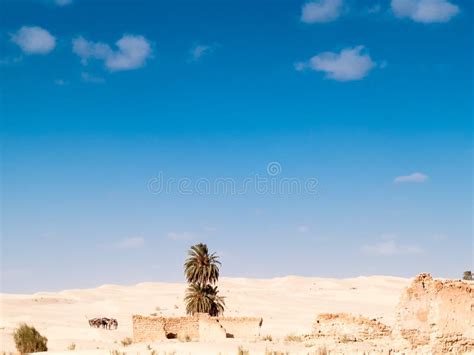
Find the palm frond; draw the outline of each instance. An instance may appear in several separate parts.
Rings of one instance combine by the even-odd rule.
[[[218,256],[214,253],[210,254],[206,244],[201,243],[192,246],[188,253],[188,257],[184,264],[185,276],[188,283],[198,283],[202,285],[207,284],[213,284],[217,282],[219,277],[219,268],[221,264]]]
[[[212,316],[217,316],[223,313],[225,304],[224,297],[219,296],[217,286],[206,285],[202,285],[193,283],[188,286],[185,297],[186,309],[187,314],[193,315],[196,313],[206,313]]]

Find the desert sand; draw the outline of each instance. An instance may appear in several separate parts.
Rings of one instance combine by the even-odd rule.
[[[295,353],[313,353],[318,350],[303,342],[289,342],[284,340],[285,336],[310,334],[316,314],[345,312],[377,319],[390,326],[394,323],[395,309],[403,289],[409,285],[410,279],[397,277],[377,276],[337,279],[290,276],[272,279],[222,278],[219,283],[220,291],[226,298],[226,316],[256,316],[263,317],[261,336],[271,335],[273,341],[247,341],[239,339],[229,339],[219,342],[184,342],[175,339],[152,344],[135,344],[125,347],[121,346],[121,340],[132,335],[132,314],[175,316],[185,315],[183,300],[185,283],[142,283],[132,286],[105,285],[92,289],[77,289],[58,292],[41,292],[29,295],[1,294],[1,317],[0,321],[1,341],[1,351],[15,352],[12,333],[19,323],[25,322],[36,327],[48,340],[49,351],[61,353],[66,351],[71,342],[75,344],[75,353],[86,353],[109,354],[112,349],[132,354],[152,352],[147,349],[148,345],[158,353],[236,354],[240,345],[251,353],[263,353],[269,349]],[[120,324],[117,330],[94,329],[88,326],[87,317],[115,317]]]

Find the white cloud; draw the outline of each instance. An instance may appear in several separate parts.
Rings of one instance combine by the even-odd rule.
[[[300,62],[295,64],[295,69],[300,71],[307,68],[317,71],[321,71],[325,73],[327,78],[339,81],[348,81],[359,80],[365,77],[376,64],[366,52],[363,46],[357,46],[355,47],[342,49],[340,53],[328,52],[323,52],[313,57],[307,62]]]
[[[213,48],[211,46],[207,45],[197,45],[193,47],[190,52],[192,60],[195,61],[199,60],[202,56],[211,52]]]
[[[73,1],[71,0],[55,0],[55,4],[59,6],[66,6],[72,4]]]
[[[399,183],[421,183],[425,182],[428,178],[428,176],[422,173],[417,172],[409,175],[401,176],[399,176],[394,179],[394,183],[398,184]]]
[[[171,232],[167,234],[168,238],[176,241],[179,240],[189,240],[194,239],[194,235],[190,233],[186,232]]]
[[[121,38],[116,44],[119,50],[114,52],[110,57],[106,59],[106,66],[112,70],[122,70],[135,69],[143,66],[147,58],[151,56],[151,44],[142,36],[137,36],[126,35]]]
[[[362,252],[369,254],[385,256],[404,254],[418,254],[424,252],[419,247],[415,246],[399,245],[393,240],[385,240],[380,242],[373,245],[366,245],[361,248]]]
[[[98,42],[96,43],[86,40],[81,36],[73,40],[73,52],[81,57],[82,64],[86,65],[90,58],[104,60],[113,53],[113,52],[109,45]]]
[[[46,54],[50,52],[54,49],[56,45],[56,41],[55,37],[51,35],[48,31],[40,27],[34,26],[33,27],[23,26],[15,33],[11,36],[11,40],[21,48],[24,53],[29,54]]]
[[[88,41],[82,37],[75,38],[73,41],[73,52],[77,54],[81,59],[82,64],[86,65],[89,59],[95,59],[104,61],[105,66],[111,71],[131,70],[139,68],[145,65],[147,59],[151,57],[152,53],[151,44],[144,36],[125,35],[115,43],[117,48],[114,51],[108,44],[97,42]]]
[[[308,66],[307,63],[303,62],[296,62],[294,65],[295,70],[297,71],[301,71],[305,70]]]
[[[403,18],[407,17],[416,22],[427,23],[437,23],[448,22],[453,17],[459,13],[459,7],[451,3],[447,0],[391,0],[391,6],[392,10],[397,17]]]
[[[336,19],[341,15],[343,7],[343,0],[317,0],[315,1],[309,2],[303,5],[302,10],[301,17],[301,21],[307,23],[322,23],[334,21]]]
[[[145,241],[144,238],[140,237],[134,237],[126,239],[125,239],[120,242],[117,244],[117,248],[122,249],[133,249],[140,248],[144,245]]]
[[[298,232],[302,233],[306,233],[309,232],[310,229],[309,226],[305,225],[302,225],[298,227]]]
[[[101,84],[105,83],[105,79],[104,78],[92,75],[86,72],[82,72],[81,75],[81,77],[84,82],[96,84]]]

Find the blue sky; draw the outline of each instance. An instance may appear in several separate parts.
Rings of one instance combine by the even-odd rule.
[[[21,292],[95,286],[105,283],[129,284],[144,281],[183,281],[182,266],[189,245],[203,241],[220,254],[224,276],[271,277],[293,274],[312,276],[345,277],[375,274],[409,276],[426,271],[440,277],[459,277],[464,270],[473,269],[472,218],[472,69],[473,17],[471,1],[445,0],[204,1],[103,1],[73,0],[1,1],[0,44],[2,159],[2,291]],[[237,186],[258,176],[268,182],[317,180],[316,191],[261,193],[251,188],[245,193],[197,193],[197,181],[213,184],[224,177]],[[192,191],[153,192],[149,183],[160,177],[190,182]],[[272,163],[279,168],[276,175],[269,175],[267,168]]]

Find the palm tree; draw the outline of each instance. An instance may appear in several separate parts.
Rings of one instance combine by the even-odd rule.
[[[218,295],[218,291],[217,286],[212,286],[218,281],[219,275],[219,268],[221,264],[218,256],[214,253],[210,254],[206,244],[201,243],[192,246],[188,253],[188,257],[185,262],[184,267],[185,276],[189,285],[186,291],[185,300],[187,314],[203,313],[207,313],[212,316],[217,316],[224,312],[224,298]]]
[[[218,295],[217,286],[206,285],[202,285],[195,283],[193,283],[188,286],[185,297],[186,309],[187,314],[193,315],[196,313],[207,313],[211,316],[217,316],[223,313],[225,305],[224,298]]]
[[[200,243],[192,246],[188,253],[188,258],[185,262],[184,266],[185,270],[185,275],[188,283],[196,283],[202,286],[209,284],[213,284],[217,282],[219,275],[219,268],[221,264],[218,260],[220,258],[215,253],[209,254],[208,248],[206,244]]]

